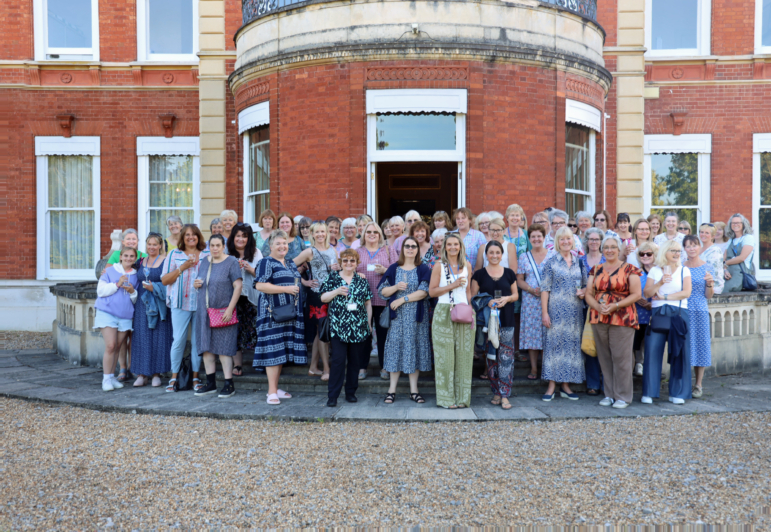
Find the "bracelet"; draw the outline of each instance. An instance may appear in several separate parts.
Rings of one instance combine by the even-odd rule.
[[[706,284],[706,287],[711,288],[715,285],[713,284]]]

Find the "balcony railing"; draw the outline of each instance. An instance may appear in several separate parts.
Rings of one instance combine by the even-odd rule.
[[[245,25],[252,21],[269,14],[282,9],[297,4],[306,3],[314,0],[242,0],[243,23]],[[572,12],[596,22],[597,8],[597,0],[540,0],[544,3],[557,6],[568,11]]]

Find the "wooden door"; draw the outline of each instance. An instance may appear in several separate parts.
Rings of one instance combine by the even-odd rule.
[[[402,216],[411,209],[419,212],[425,221],[429,221],[436,211],[442,210],[450,214],[457,206],[458,188],[458,162],[388,162],[386,163],[377,163],[376,173],[377,199],[377,216],[380,221],[397,215]]]

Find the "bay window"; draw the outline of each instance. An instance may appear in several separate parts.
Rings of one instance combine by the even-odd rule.
[[[243,147],[244,219],[245,223],[256,224],[254,228],[258,227],[260,213],[264,210],[270,208],[270,128],[269,124],[270,114],[269,102],[267,101],[249,107],[239,112],[238,117],[239,132],[243,138]]]
[[[567,99],[566,104],[565,160],[566,179],[565,186],[565,210],[571,216],[580,211],[595,212],[595,188],[596,132],[602,129],[601,111],[583,102]]]

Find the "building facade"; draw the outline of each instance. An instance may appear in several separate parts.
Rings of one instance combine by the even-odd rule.
[[[264,207],[317,217],[369,213],[380,219],[415,208],[424,213],[466,206],[478,213],[520,203],[529,216],[547,206],[629,213],[632,217],[673,208],[693,222],[724,220],[739,211],[752,221],[760,246],[755,258],[759,279],[771,279],[771,255],[766,247],[771,229],[771,2],[767,0],[552,0],[489,0],[424,2],[359,0],[128,0],[117,4],[99,0],[26,0],[0,6],[0,108],[4,231],[0,267],[0,328],[48,331],[56,311],[47,287],[56,282],[93,279],[95,262],[108,251],[113,229],[164,230],[163,221],[172,212],[205,228],[226,207],[253,223]]]

